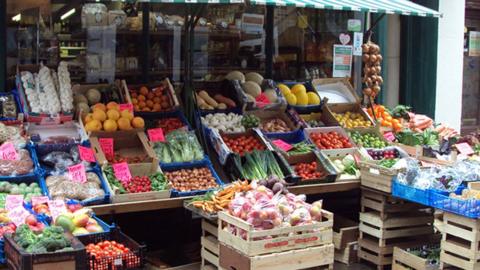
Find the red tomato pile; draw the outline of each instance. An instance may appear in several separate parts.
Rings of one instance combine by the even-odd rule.
[[[140,258],[132,253],[128,247],[126,247],[122,244],[115,241],[104,241],[96,244],[88,244],[86,247],[87,254],[93,256],[95,261],[90,261],[90,269],[100,270],[115,269],[111,266],[118,264],[118,260],[121,259],[123,267],[131,268],[140,266]]]
[[[265,146],[263,145],[259,139],[254,136],[250,135],[246,135],[248,136],[243,136],[236,138],[229,138],[225,136],[222,137],[224,141],[231,150],[232,151],[238,154],[242,155],[246,153],[252,152],[254,150],[265,150]]]
[[[326,133],[314,133],[310,134],[310,137],[319,149],[332,149],[351,148],[352,146],[347,137],[345,137],[338,133],[334,131]]]
[[[314,161],[310,163],[300,163],[296,164],[294,168],[297,175],[301,177],[303,181],[304,180],[313,179],[317,179],[322,178],[326,176],[326,174],[323,170],[319,171],[317,171],[317,163]]]
[[[146,176],[136,176],[131,178],[127,187],[126,188],[129,193],[137,193],[148,192],[152,191],[151,184],[151,180]]]
[[[157,125],[158,128],[162,128],[165,134],[183,127],[186,125],[178,118],[176,117],[170,117],[172,118],[167,118],[158,120]]]

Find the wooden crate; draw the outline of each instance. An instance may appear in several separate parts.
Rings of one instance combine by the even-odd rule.
[[[400,213],[405,212],[410,212],[415,210],[424,209],[428,207],[396,198],[386,193],[368,188],[362,187],[361,194],[361,212],[374,212],[380,215],[381,219],[384,220],[392,216],[396,216]]]
[[[385,168],[372,162],[360,161],[359,164],[361,175],[361,185],[373,189],[381,191],[388,193],[392,193],[392,185],[393,177],[398,174],[398,170],[388,169],[390,168]]]
[[[334,245],[330,243],[325,245],[312,247],[269,254],[248,257],[240,252],[221,243],[220,246],[220,266],[225,269],[246,270],[276,270],[280,269],[285,270],[293,270],[311,268],[324,266],[329,269],[333,269],[334,255]]]
[[[219,269],[219,253],[218,230],[218,224],[216,221],[212,221],[207,219],[203,219],[202,223],[201,250],[201,269],[209,269],[213,268],[215,269]]]
[[[441,253],[440,257],[441,267],[453,266],[467,270],[471,270],[480,269],[480,219],[473,219],[446,212],[445,212],[443,217],[444,219],[444,231],[442,232]]]
[[[394,247],[393,254],[392,270],[436,270],[440,268],[440,265],[430,265],[427,260],[417,256],[403,249],[398,247]]]
[[[333,225],[333,242],[336,249],[345,249],[347,246],[349,244],[357,241],[359,234],[359,227],[358,223],[337,215],[335,215]]]
[[[307,225],[300,225],[292,227],[278,228],[267,230],[255,230],[253,226],[244,221],[225,212],[219,212],[218,216],[219,220],[218,238],[221,243],[232,247],[248,256],[252,256],[292,250],[296,249],[300,249],[332,243],[333,239],[333,214],[325,210],[321,210],[322,221]],[[239,235],[233,234],[231,228],[235,229],[240,232],[242,229],[245,233],[245,239]],[[223,229],[229,226],[231,230]],[[268,236],[270,239],[263,239]]]
[[[434,229],[440,233],[443,233],[444,229],[444,225],[443,216],[444,215],[443,211],[439,210],[435,210],[434,215]]]
[[[334,258],[335,261],[338,262],[349,265],[358,261],[358,255],[357,257],[358,249],[358,242],[357,241],[353,242],[347,243],[345,248],[341,249],[335,249]]]

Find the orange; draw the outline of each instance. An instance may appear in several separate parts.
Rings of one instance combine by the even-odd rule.
[[[145,101],[146,99],[144,95],[139,95],[138,98],[139,101]]]
[[[149,92],[148,88],[147,88],[144,86],[142,86],[139,91],[140,94],[146,96]]]
[[[141,109],[145,107],[146,107],[146,102],[142,101],[141,100],[138,104],[139,108]]]
[[[107,111],[107,118],[115,121],[119,119],[120,118],[120,114],[118,110],[112,109],[111,109]]]
[[[130,122],[130,120],[126,118],[122,117],[117,121],[118,127],[121,130],[131,130],[132,128]]]
[[[106,113],[102,110],[98,109],[96,109],[93,111],[92,118],[101,122],[105,121],[107,117]]]
[[[160,103],[161,101],[160,97],[154,97],[153,100],[154,103]]]
[[[162,91],[157,90],[157,91],[154,92],[155,96],[157,97],[161,97],[162,95]]]
[[[169,97],[167,96],[161,96],[161,100],[165,102],[169,102]]]
[[[135,92],[131,92],[131,98],[137,98],[138,94]]]
[[[133,119],[134,118],[133,114],[129,111],[127,110],[123,110],[121,113],[121,118],[125,118],[129,120],[129,121]]]
[[[170,107],[169,103],[164,101],[164,102],[161,103],[162,108],[166,110],[167,109],[171,108]]]
[[[119,110],[119,106],[118,103],[117,103],[113,101],[109,102],[107,105],[107,109],[114,109]]]
[[[392,121],[392,117],[389,115],[388,115],[384,117],[385,120],[391,122]]]
[[[139,117],[134,117],[131,122],[133,127],[136,128],[144,128],[145,124],[143,118]]]
[[[154,108],[153,107],[154,102],[151,100],[147,100],[146,102],[146,106],[150,108]]]
[[[108,110],[107,109],[106,106],[102,103],[96,103],[96,104],[92,106],[92,110],[98,109],[104,111]]]
[[[93,119],[85,125],[85,129],[87,132],[96,131],[100,131],[102,129],[102,125],[100,121]]]
[[[92,119],[93,121],[93,114],[91,113],[87,113],[89,114],[86,114],[83,120],[84,124],[85,124],[91,121]]]
[[[106,120],[103,124],[103,128],[105,131],[112,132],[117,130],[118,126],[117,127],[117,122],[115,120],[110,119]]]
[[[138,103],[138,100],[136,98],[132,98],[132,104],[134,104],[134,105]]]
[[[161,110],[161,105],[159,103],[155,103],[153,106],[153,111],[157,112]]]
[[[134,105],[134,111],[140,111],[140,109],[139,105]]]
[[[145,107],[141,110],[147,112],[151,111],[152,110],[148,107]]]
[[[152,94],[151,92],[147,94],[147,98],[148,100],[152,100],[155,96],[153,92]]]

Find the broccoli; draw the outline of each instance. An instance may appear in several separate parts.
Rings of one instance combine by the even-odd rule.
[[[16,233],[14,240],[25,250],[30,253],[38,253],[53,252],[67,248],[71,246],[71,242],[65,237],[64,232],[62,227],[56,226],[46,227],[40,235],[35,235],[30,229],[27,225],[23,224],[17,228]]]
[[[14,239],[22,248],[26,248],[31,245],[35,243],[37,240],[38,236],[30,230],[29,226],[25,224],[23,224],[18,227],[17,227]]]

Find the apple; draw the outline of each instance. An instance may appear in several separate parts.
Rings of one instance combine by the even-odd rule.
[[[98,225],[98,222],[94,219],[93,218],[89,218],[88,223],[87,221],[87,226],[90,225]]]
[[[80,235],[87,234],[90,232],[84,228],[77,228],[71,233],[74,235]]]
[[[97,224],[88,224],[85,228],[88,232],[93,233],[103,232],[103,228]]]
[[[80,228],[81,227],[85,227],[87,224],[90,218],[87,214],[83,214],[82,212],[82,214],[74,216],[73,220],[72,220],[75,226]]]
[[[33,226],[37,224],[38,223],[37,218],[33,215],[28,215],[25,220],[25,222],[27,225],[31,225]]]

